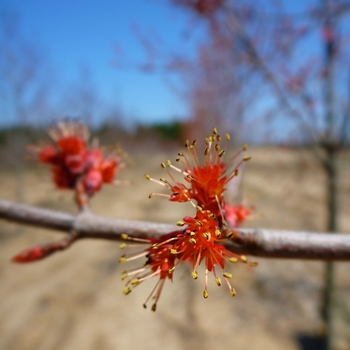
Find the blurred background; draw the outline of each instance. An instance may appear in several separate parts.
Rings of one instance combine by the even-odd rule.
[[[71,192],[55,190],[47,169],[26,160],[25,146],[48,140],[44,130],[62,118],[78,119],[90,125],[93,133],[104,144],[120,143],[133,161],[120,175],[120,179],[129,181],[131,185],[104,188],[92,201],[93,211],[107,217],[175,223],[192,209],[185,204],[169,203],[163,198],[148,199],[149,193],[160,190],[156,185],[144,180],[144,172],[156,178],[165,176],[158,165],[167,159],[174,160],[187,139],[196,139],[200,148],[214,125],[222,133],[231,133],[231,153],[248,143],[252,161],[245,167],[240,190],[229,194],[230,200],[254,206],[256,210],[245,226],[293,230],[350,233],[350,177],[350,2],[343,0],[271,1],[235,0],[149,0],[84,2],[80,0],[65,2],[33,0],[3,0],[0,4],[0,198],[76,214]],[[1,222],[0,349],[117,349],[127,347],[145,349],[205,349],[231,347],[243,349],[350,349],[350,287],[349,264],[259,259],[259,267],[251,271],[239,266],[232,270],[238,295],[233,300],[227,291],[211,283],[209,300],[202,299],[203,279],[193,281],[185,267],[176,277],[174,284],[166,283],[156,315],[141,307],[152,288],[152,281],[141,286],[127,297],[123,296],[118,244],[93,241],[80,242],[62,254],[56,254],[45,261],[22,266],[10,264],[11,257],[23,248],[57,239],[57,233]]]

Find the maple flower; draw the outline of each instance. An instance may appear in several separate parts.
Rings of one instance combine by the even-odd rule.
[[[178,248],[176,247],[174,253],[181,254],[181,260],[190,261],[192,265],[192,277],[197,280],[198,276],[197,269],[201,262],[205,261],[205,286],[203,294],[204,298],[208,298],[208,276],[209,272],[213,273],[216,282],[219,287],[222,284],[221,279],[217,274],[217,269],[220,271],[224,280],[227,285],[232,296],[236,295],[235,289],[231,285],[229,279],[232,278],[232,274],[224,270],[226,262],[235,263],[240,262],[247,263],[246,256],[236,254],[228,250],[222,243],[234,238],[236,232],[220,228],[219,223],[215,215],[208,210],[202,210],[199,206],[195,217],[185,217],[182,224],[187,225],[183,237],[177,244]],[[249,266],[256,266],[256,262],[252,262]]]
[[[96,142],[90,146],[88,143],[89,135],[89,131],[86,125],[79,123],[62,122],[57,124],[56,128],[49,129],[48,133],[54,143],[39,147],[31,147],[30,149],[38,161],[50,165],[52,173],[53,180],[57,187],[61,189],[73,189],[80,193],[89,197],[101,189],[102,183],[113,183],[116,173],[123,165],[121,162],[121,157],[115,153],[107,156],[103,153]]]
[[[129,294],[133,289],[142,282],[152,277],[159,277],[158,281],[144,304],[145,309],[149,299],[154,298],[155,300],[152,306],[152,310],[156,311],[157,305],[166,279],[173,280],[173,275],[175,270],[180,263],[186,262],[192,264],[192,272],[191,274],[194,279],[198,278],[197,268],[203,260],[205,263],[205,285],[203,294],[204,298],[208,298],[208,273],[212,272],[218,287],[222,284],[221,279],[217,273],[217,269],[219,269],[225,282],[227,285],[232,296],[236,296],[236,291],[231,285],[229,280],[233,275],[224,270],[226,262],[235,263],[239,262],[247,263],[246,256],[236,254],[228,250],[222,243],[234,237],[234,232],[220,229],[218,221],[214,214],[207,210],[203,210],[199,207],[197,207],[196,217],[191,217],[187,216],[176,224],[181,227],[187,225],[182,231],[177,231],[164,235],[157,239],[151,238],[147,240],[129,237],[125,234],[123,239],[128,239],[132,241],[148,243],[150,246],[143,250],[129,255],[124,255],[120,258],[120,262],[123,263],[142,257],[146,258],[143,266],[122,273],[122,280],[128,278],[124,291],[125,295]],[[256,266],[256,262],[251,262],[249,266]],[[125,248],[125,242],[120,248]]]
[[[215,216],[219,217],[223,220],[224,193],[226,190],[226,186],[234,177],[238,176],[239,168],[244,161],[248,161],[250,157],[241,155],[246,149],[246,145],[243,146],[242,150],[226,161],[224,160],[225,156],[227,143],[230,139],[229,133],[225,135],[225,144],[223,148],[221,144],[222,140],[214,127],[212,135],[206,138],[206,143],[203,155],[203,162],[200,161],[196,146],[196,141],[191,142],[187,141],[185,145],[190,156],[186,156],[183,152],[178,153],[179,157],[175,160],[182,165],[184,170],[174,166],[169,159],[165,163],[161,163],[161,167],[165,169],[171,180],[171,182],[163,178],[159,180],[153,179],[147,174],[144,176],[149,180],[153,181],[166,187],[172,192],[170,195],[159,193],[151,193],[150,198],[156,195],[168,197],[170,201],[179,202],[195,201],[197,205],[206,210],[210,210]],[[168,168],[170,168],[180,173],[184,176],[184,183],[176,181]]]
[[[247,207],[241,204],[235,205],[231,205],[227,203],[226,202],[224,206],[225,218],[228,224],[232,227],[239,227],[246,219],[252,212],[252,208]]]
[[[142,282],[152,277],[159,277],[159,279],[149,296],[143,305],[145,309],[149,300],[154,297],[155,300],[152,306],[152,311],[156,311],[157,303],[159,299],[166,279],[173,280],[173,272],[175,268],[175,262],[178,257],[171,252],[174,244],[182,235],[182,231],[176,231],[163,235],[159,238],[141,239],[129,237],[123,234],[123,238],[128,240],[150,244],[149,247],[136,253],[122,256],[119,261],[122,263],[143,257],[146,259],[142,267],[127,271],[122,272],[122,280],[128,279],[124,291],[123,291],[125,295],[129,294],[132,290],[134,288]],[[127,247],[125,243],[120,246],[121,250]]]
[[[150,297],[155,299],[151,310],[155,311],[166,279],[173,280],[173,274],[180,263],[188,263],[192,265],[192,277],[197,280],[198,276],[197,270],[202,261],[205,265],[205,282],[203,296],[208,298],[208,274],[212,273],[218,286],[222,285],[221,277],[228,287],[231,295],[235,297],[236,293],[230,282],[231,274],[224,270],[227,262],[234,263],[238,262],[247,263],[246,256],[233,253],[222,244],[229,240],[234,240],[236,233],[228,229],[225,217],[227,217],[232,227],[237,227],[250,212],[242,206],[230,206],[225,203],[224,196],[228,183],[238,176],[239,167],[251,157],[240,156],[246,149],[246,145],[234,156],[225,161],[226,145],[230,138],[229,134],[225,135],[225,144],[223,148],[220,136],[214,128],[211,136],[206,139],[206,144],[201,161],[196,149],[196,141],[190,142],[186,140],[186,145],[189,155],[180,152],[176,161],[182,165],[183,169],[173,166],[169,160],[160,165],[166,171],[171,180],[169,181],[164,178],[156,180],[145,174],[147,179],[167,187],[172,194],[152,193],[150,198],[156,195],[166,197],[172,202],[190,202],[196,209],[195,217],[187,216],[176,224],[184,229],[153,239],[145,239],[132,238],[125,235],[125,239],[150,244],[147,248],[134,254],[121,256],[120,262],[125,262],[145,256],[146,260],[142,267],[123,272],[122,279],[128,278],[124,294],[128,294],[140,283],[154,276],[160,278],[144,304],[145,308]],[[183,176],[184,182],[177,181],[168,168],[176,171]],[[249,266],[256,266],[256,262],[250,262]],[[121,248],[127,246],[122,243]]]

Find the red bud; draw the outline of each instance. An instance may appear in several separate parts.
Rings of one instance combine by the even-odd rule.
[[[43,259],[44,258],[50,255],[56,251],[57,250],[53,248],[55,247],[41,246],[37,246],[30,248],[23,251],[11,258],[12,262],[19,263],[27,263],[32,262]]]

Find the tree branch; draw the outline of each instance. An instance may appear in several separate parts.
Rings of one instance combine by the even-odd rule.
[[[163,224],[148,222],[117,219],[109,219],[98,216],[88,211],[84,211],[76,216],[46,209],[36,208],[31,206],[0,200],[0,218],[13,222],[44,228],[62,231],[69,233],[73,231],[78,235],[77,239],[88,238],[122,241],[122,233],[127,234],[131,237],[148,238],[179,230],[179,226],[168,224]],[[350,261],[350,235],[302,232],[262,229],[235,229],[237,236],[235,242],[230,241],[225,244],[227,248],[236,253],[273,258],[286,258],[337,261]]]

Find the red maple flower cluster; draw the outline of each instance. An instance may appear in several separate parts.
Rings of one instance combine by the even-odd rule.
[[[166,163],[161,163],[161,167],[164,168],[171,179],[171,182],[163,178],[156,180],[147,175],[145,177],[150,180],[167,187],[172,193],[168,195],[157,193],[152,193],[150,197],[157,195],[169,197],[169,200],[173,202],[180,202],[195,201],[202,209],[209,210],[220,219],[223,219],[224,193],[226,190],[226,186],[234,177],[238,176],[238,170],[244,161],[248,161],[251,158],[247,156],[239,158],[246,149],[246,145],[243,146],[242,150],[225,162],[224,159],[226,149],[221,147],[221,137],[217,134],[217,130],[213,128],[213,134],[205,140],[206,146],[204,150],[204,157],[202,165],[196,149],[196,140],[190,144],[187,140],[185,145],[189,153],[189,157],[180,151],[176,162],[181,163],[185,170],[175,167],[168,159]],[[184,175],[184,183],[176,181],[167,168],[171,168]],[[230,140],[230,136],[226,133],[225,138],[226,143]]]
[[[146,174],[146,178],[167,187],[172,193],[168,195],[161,193],[151,193],[150,198],[156,195],[168,197],[171,202],[189,202],[197,209],[194,217],[188,216],[176,224],[184,229],[162,236],[158,239],[140,240],[126,236],[125,238],[132,241],[137,240],[151,244],[149,248],[135,254],[122,256],[119,262],[125,262],[145,255],[146,259],[143,267],[129,271],[124,271],[122,279],[133,275],[133,279],[128,279],[124,293],[128,294],[141,282],[153,276],[159,276],[158,282],[144,305],[152,297],[156,298],[151,309],[155,311],[166,278],[172,280],[175,269],[181,262],[189,262],[192,266],[192,277],[196,280],[198,276],[197,269],[201,262],[205,261],[205,285],[203,296],[208,298],[208,273],[212,272],[219,287],[221,284],[221,280],[217,273],[218,268],[233,297],[237,293],[228,280],[233,276],[224,270],[226,262],[247,262],[247,257],[233,253],[224,246],[223,242],[234,239],[236,233],[228,227],[227,221],[235,227],[242,223],[251,211],[243,206],[231,207],[225,204],[224,195],[228,182],[238,175],[239,168],[243,162],[249,160],[251,157],[243,157],[242,152],[246,150],[246,146],[238,153],[227,161],[223,161],[227,147],[221,148],[221,138],[215,127],[211,136],[207,138],[202,163],[196,149],[196,142],[186,142],[186,147],[190,156],[180,152],[176,161],[184,166],[184,170],[174,166],[169,160],[161,165],[167,172],[172,181],[164,179],[156,180]],[[176,181],[168,167],[182,174],[184,182]],[[225,142],[229,141],[229,135],[225,135]],[[251,262],[251,267],[257,264]]]
[[[106,156],[97,145],[88,146],[89,130],[85,125],[78,123],[58,123],[57,128],[49,130],[49,134],[53,141],[53,144],[48,144],[43,147],[37,148],[31,148],[37,158],[40,162],[51,165],[53,180],[57,187],[61,189],[73,189],[88,196],[89,197],[100,190],[103,183],[112,184],[116,174],[121,166],[121,158],[116,154]]]
[[[123,157],[118,150],[106,156],[99,147],[97,142],[90,146],[88,143],[89,135],[89,131],[86,125],[79,123],[59,122],[56,128],[50,129],[48,132],[54,143],[39,147],[30,145],[29,149],[34,156],[36,160],[51,166],[53,181],[59,189],[71,189],[75,191],[75,199],[80,209],[86,208],[89,198],[100,189],[103,183],[112,184],[116,174],[120,168],[124,166],[122,159]],[[15,255],[11,260],[18,263],[27,263],[43,259],[58,251],[66,249],[75,241],[76,237],[75,233],[71,232],[65,239],[55,242],[43,245],[38,245],[25,250]]]

